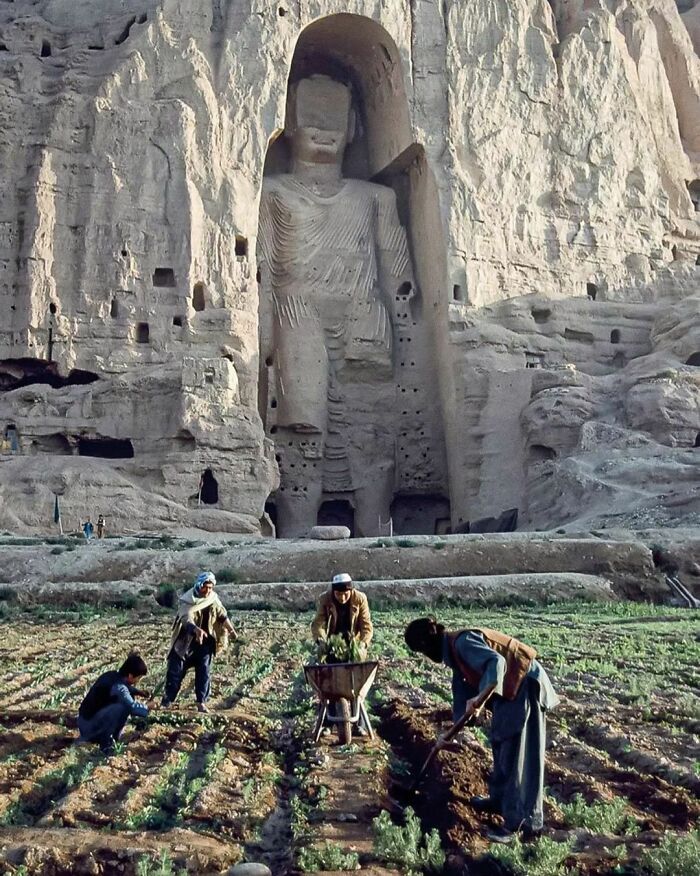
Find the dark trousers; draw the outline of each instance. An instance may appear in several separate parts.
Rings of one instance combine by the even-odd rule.
[[[543,825],[543,794],[545,751],[545,714],[539,704],[539,684],[528,681],[524,699],[525,719],[521,731],[510,737],[492,743],[494,766],[489,785],[489,796],[499,803],[506,827],[511,830],[517,830],[521,823],[534,830],[541,830]]]
[[[165,698],[172,702],[176,700],[184,677],[188,669],[194,668],[195,674],[195,691],[197,703],[205,703],[209,697],[211,686],[211,672],[213,660],[213,653],[210,648],[196,645],[186,658],[181,657],[172,649],[168,657],[165,687]]]
[[[103,751],[110,751],[120,736],[130,714],[130,708],[121,703],[113,703],[99,710],[93,717],[88,719],[78,716],[78,725],[81,741],[97,743]]]

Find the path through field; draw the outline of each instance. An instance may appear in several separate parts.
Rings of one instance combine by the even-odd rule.
[[[6,611],[0,650],[0,871],[21,874],[220,873],[239,860],[264,861],[276,876],[300,872],[333,872],[359,864],[365,873],[388,874],[386,855],[373,840],[372,820],[385,808],[401,822],[403,803],[413,803],[425,831],[438,828],[447,859],[443,873],[498,873],[482,831],[499,820],[473,811],[468,798],[485,790],[490,758],[485,730],[479,727],[439,754],[414,799],[404,798],[400,785],[425,757],[437,733],[449,726],[449,671],[408,655],[401,634],[410,611],[374,613],[377,632],[372,652],[382,665],[369,703],[377,735],[375,741],[359,738],[346,748],[325,736],[317,746],[309,739],[316,705],[300,671],[308,656],[308,615],[253,611],[235,615],[240,640],[216,662],[210,715],[196,713],[190,677],[176,709],[154,711],[146,723],[128,724],[119,752],[107,760],[92,746],[74,746],[76,709],[87,687],[101,671],[117,666],[131,648],[138,648],[152,669],[143,686],[156,687],[162,680],[169,629],[169,613]],[[499,610],[498,616],[470,610],[443,612],[447,626],[494,625],[534,644],[564,700],[550,719],[546,809],[550,839],[571,846],[564,863],[574,873],[640,873],[639,858],[669,831],[684,835],[700,816],[698,668],[700,653],[697,621],[683,611],[620,603],[616,605]],[[576,826],[566,808],[580,793],[587,804],[619,802],[618,823],[604,829]]]

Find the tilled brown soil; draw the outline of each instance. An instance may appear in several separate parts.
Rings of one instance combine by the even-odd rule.
[[[641,833],[634,837],[600,837],[578,834],[569,864],[582,874],[607,874],[612,871],[611,850],[617,845],[627,846],[632,864],[643,847],[656,844],[665,830],[691,830],[700,818],[700,801],[691,791],[667,781],[658,771],[665,772],[668,767],[647,756],[639,755],[640,767],[627,767],[615,763],[606,750],[593,747],[577,736],[600,738],[603,731],[594,724],[576,728],[578,735],[563,734],[556,729],[550,734],[555,740],[547,754],[545,783],[558,800],[570,801],[578,792],[589,802],[609,801],[621,796],[629,800],[629,813],[636,817]],[[490,843],[483,837],[486,830],[499,824],[500,817],[477,812],[469,803],[471,796],[486,794],[490,752],[466,731],[459,742],[454,742],[438,753],[412,793],[410,778],[399,777],[390,782],[390,796],[397,813],[408,804],[418,813],[426,829],[436,827],[444,838],[453,871],[483,874],[498,872],[484,855]],[[451,719],[448,709],[406,703],[396,699],[380,708],[382,736],[389,742],[396,755],[411,764],[415,776],[423,764],[439,733],[450,727]],[[571,838],[576,832],[567,829],[561,812],[553,799],[546,797],[545,814],[548,835],[560,841]],[[563,712],[577,714],[564,702]]]
[[[423,763],[438,734],[449,726],[449,671],[397,651],[402,621],[377,618],[378,650],[385,649],[372,701],[377,740],[355,739],[347,750],[325,736],[317,746],[310,739],[315,700],[303,681],[309,618],[251,611],[237,619],[242,635],[232,650],[216,660],[210,716],[195,712],[191,675],[174,710],[154,711],[148,723],[127,725],[123,748],[106,761],[92,746],[76,746],[76,710],[86,688],[99,672],[116,665],[131,647],[138,647],[152,668],[150,687],[161,682],[169,619],[104,617],[85,624],[52,624],[42,651],[43,627],[29,621],[6,626],[0,650],[0,872],[39,874],[133,874],[166,855],[164,872],[223,873],[238,859],[265,861],[276,876],[296,875],[300,850],[331,842],[344,852],[357,853],[364,872],[381,876],[389,872],[373,848],[372,820],[384,807],[401,822],[402,806],[413,805],[426,830],[437,826],[448,854],[447,875],[496,873],[484,832],[500,820],[474,811],[469,800],[486,791],[491,754],[483,733],[469,731],[437,755],[414,796],[405,795],[406,775],[393,768],[402,760],[415,770]],[[551,673],[564,700],[548,724],[546,823],[551,838],[575,841],[568,863],[574,873],[600,876],[614,871],[614,849],[626,848],[626,865],[634,868],[642,849],[658,842],[664,831],[687,832],[699,818],[695,711],[676,696],[654,694],[644,709],[625,703],[625,690],[596,691],[596,709],[588,708],[591,695]],[[637,836],[606,836],[567,827],[560,806],[579,793],[590,803],[625,798],[626,812],[637,821]],[[300,803],[307,819],[301,828],[293,822]]]

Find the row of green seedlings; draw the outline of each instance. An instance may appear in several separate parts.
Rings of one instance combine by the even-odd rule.
[[[83,749],[72,749],[67,754],[62,764],[39,778],[28,793],[16,795],[4,813],[0,817],[0,826],[32,826],[49,810],[51,806],[64,797],[69,791],[87,781],[95,767],[103,759]]]
[[[658,846],[644,850],[638,861],[629,862],[627,844],[621,843],[609,850],[606,865],[608,874],[618,874],[660,876],[700,876],[700,831],[696,830],[686,835],[666,833]],[[511,876],[575,876],[579,871],[572,859],[575,838],[560,842],[544,837],[533,843],[525,844],[517,840],[510,846],[492,845],[484,859],[498,862],[502,871]],[[583,829],[597,835],[634,837],[639,834],[640,826],[636,819],[626,811],[628,802],[625,798],[617,798],[609,802],[599,801],[589,804],[577,793],[570,803],[559,803],[549,798],[561,810],[566,827]]]
[[[235,682],[221,690],[220,695],[224,707],[229,708],[236,704],[242,698],[250,693],[252,689],[273,671],[277,662],[277,654],[282,646],[276,646],[266,653],[247,660],[244,665],[239,664],[234,670],[235,674]],[[239,660],[244,640],[238,640],[235,644],[235,651],[232,655],[228,665]]]
[[[226,756],[226,749],[218,739],[202,760],[201,764],[194,768],[192,759],[198,754],[196,749],[190,752],[181,752],[172,764],[168,764],[163,770],[160,779],[147,803],[116,825],[119,829],[134,830],[165,830],[182,823],[190,810],[199,794],[213,778],[219,765]]]
[[[631,768],[637,772],[659,777],[670,783],[687,789],[693,792],[697,792],[698,782],[696,772],[682,766],[671,765],[665,760],[635,748],[626,736],[613,734],[595,724],[589,724],[585,721],[575,721],[571,727],[564,719],[559,726],[568,732],[582,748],[591,751],[597,756],[609,757],[627,769]],[[694,740],[689,739],[688,742],[690,747]]]
[[[299,758],[293,772],[295,791],[289,800],[291,834],[296,850],[297,867],[303,872],[332,871],[350,871],[360,869],[359,855],[353,851],[346,851],[336,843],[327,841],[319,845],[311,845],[314,834],[312,824],[321,817],[328,797],[328,787],[317,780],[311,771],[312,757],[308,752]],[[404,824],[395,824],[386,810],[373,820],[373,858],[379,862],[397,868],[406,876],[418,876],[423,873],[436,874],[443,872],[445,857],[438,832],[434,829],[428,833],[423,832],[419,820],[411,808],[406,808]],[[383,767],[387,759],[385,751],[375,750],[372,754],[384,763],[363,766],[361,772],[375,772]],[[352,744],[338,749],[338,754],[352,756],[358,748]]]
[[[621,845],[613,849],[607,862],[607,872],[612,876],[698,876],[700,872],[700,830],[696,829],[688,834],[680,835],[667,832],[657,846],[643,850],[638,860],[633,863],[625,863],[626,846]],[[581,872],[571,861],[574,840],[559,842],[543,837],[533,843],[522,843],[518,838],[510,845],[491,846],[488,857],[498,863],[501,872],[507,876],[574,876]]]

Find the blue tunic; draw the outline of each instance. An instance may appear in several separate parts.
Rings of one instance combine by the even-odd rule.
[[[515,698],[510,702],[501,698],[506,662],[502,656],[487,645],[482,635],[476,631],[464,630],[456,639],[455,648],[461,660],[481,677],[477,690],[466,681],[453,661],[447,638],[443,642],[443,662],[453,670],[452,687],[454,721],[458,720],[464,713],[467,701],[492,685],[496,685],[492,702],[491,744],[494,758],[494,769],[489,784],[489,796],[500,806],[507,828],[513,830],[524,824],[534,830],[541,830],[543,821],[543,791],[545,744],[545,712],[558,704],[559,699],[543,667],[535,659]]]

